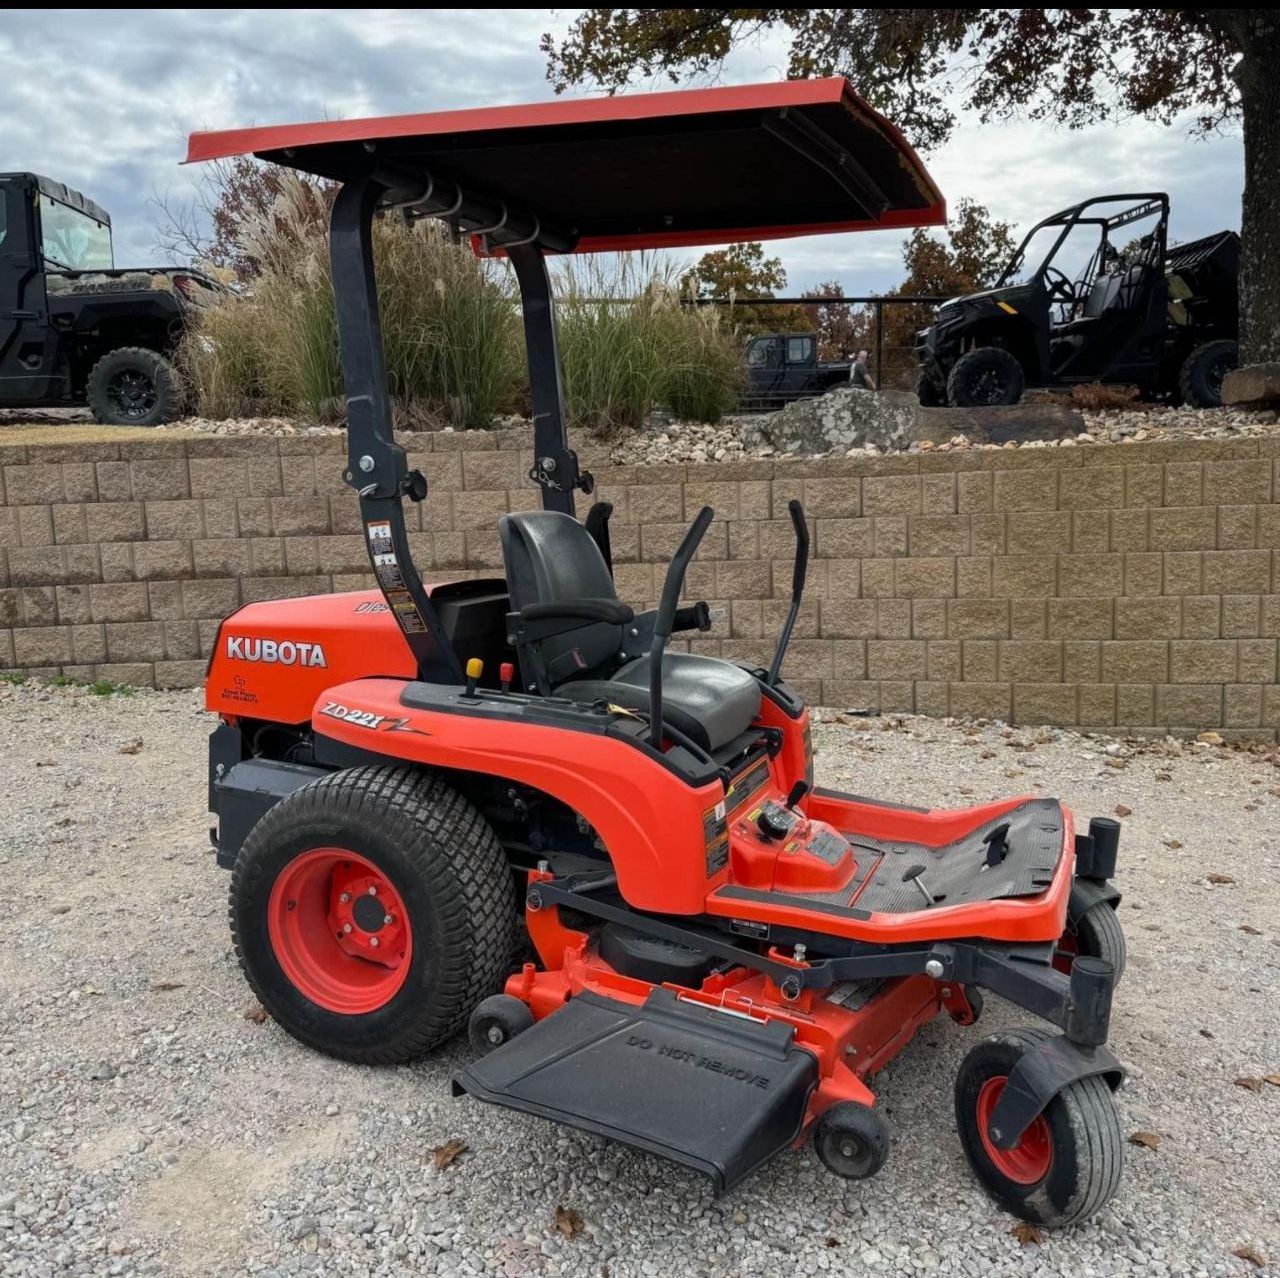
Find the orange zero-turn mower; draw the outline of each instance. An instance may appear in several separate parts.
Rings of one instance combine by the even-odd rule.
[[[1112,886],[1119,827],[1101,818],[1081,832],[1057,800],[1025,796],[954,811],[906,807],[814,786],[808,708],[779,674],[804,587],[810,539],[799,502],[788,504],[797,539],[788,618],[769,670],[668,649],[672,634],[710,627],[706,603],[680,604],[682,580],[714,513],[699,510],[671,562],[656,610],[636,614],[614,590],[606,503],[574,519],[574,492],[593,490],[567,443],[547,256],[940,223],[946,214],[934,183],[899,133],[838,78],[193,135],[191,160],[251,153],[340,184],[331,213],[331,256],[348,412],[347,469],[379,590],[248,604],[222,622],[207,680],[207,706],[222,718],[209,747],[217,859],[230,870],[233,939],[249,984],[273,1017],[301,1042],[345,1060],[389,1064],[429,1051],[466,1026],[478,1058],[454,1075],[454,1091],[589,1130],[699,1169],[723,1191],[811,1133],[818,1156],[840,1177],[868,1177],[885,1161],[890,1133],[867,1083],[940,1011],[969,1026],[989,989],[1049,1024],[991,1035],[965,1056],[954,1091],[960,1141],[981,1182],[1008,1210],[1046,1225],[1079,1220],[1107,1202],[1120,1178],[1121,1140],[1112,1094],[1124,1072],[1106,1045],[1112,993],[1125,957]],[[520,286],[532,389],[532,468],[544,508],[499,519],[505,577],[424,585],[410,553],[405,504],[437,500],[394,439],[370,243],[374,216],[442,217],[482,255],[505,255]]]

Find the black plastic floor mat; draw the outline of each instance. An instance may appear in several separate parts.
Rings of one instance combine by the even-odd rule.
[[[1034,799],[992,819],[954,841],[935,849],[914,843],[876,840],[846,832],[860,866],[857,880],[843,891],[844,901],[873,912],[906,913],[930,907],[915,879],[929,892],[934,907],[1037,895],[1051,883],[1062,849],[1063,815],[1057,799]],[[988,867],[985,835],[1007,822],[1008,853],[999,865]],[[865,872],[870,875],[859,893],[857,887]]]

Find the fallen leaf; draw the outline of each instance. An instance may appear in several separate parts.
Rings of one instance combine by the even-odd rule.
[[[1245,1244],[1232,1249],[1232,1254],[1238,1258],[1244,1260],[1257,1268],[1262,1268],[1266,1263],[1265,1258],[1258,1249],[1251,1245]]]
[[[43,760],[37,760],[35,766],[38,768],[55,766],[55,761],[52,759],[45,759]]]
[[[87,995],[98,996],[104,996],[104,991],[92,984],[87,984],[83,989],[83,993]]]
[[[1207,1029],[1201,1028],[1198,1034],[1207,1039],[1212,1039],[1215,1037],[1212,1032]]]
[[[1263,1081],[1270,1085],[1277,1087],[1280,1087],[1280,1074],[1268,1074],[1263,1076]]]
[[[1045,1242],[1045,1234],[1040,1228],[1031,1222],[1021,1221],[1013,1226],[1010,1232],[1012,1237],[1021,1244],[1025,1246],[1034,1244],[1041,1245]]]
[[[980,759],[988,759],[996,757],[996,752],[988,749],[985,749],[980,752]]]
[[[1215,872],[1210,873],[1206,876],[1207,880],[1210,884],[1223,885],[1235,884],[1235,879],[1231,876]]]
[[[1115,816],[1122,818],[1126,818],[1132,815],[1132,809],[1123,804],[1117,804],[1114,809]]]
[[[461,1140],[453,1139],[433,1149],[433,1159],[435,1170],[443,1171],[453,1164],[458,1157],[468,1149],[467,1144]]]
[[[244,1019],[255,1024],[264,1024],[268,1017],[266,1010],[261,1004],[255,1003],[247,1006],[244,1010],[243,1015]]]
[[[1224,739],[1219,733],[1212,731],[1206,731],[1197,735],[1196,740],[1203,743],[1216,745],[1222,744]]]
[[[1114,769],[1121,770],[1126,768],[1127,764],[1126,760],[1117,758],[1108,758],[1104,760],[1105,765]]]
[[[1158,1149],[1162,1141],[1161,1135],[1151,1131],[1134,1131],[1128,1138],[1129,1143],[1142,1146],[1154,1151]]]
[[[137,755],[143,750],[143,738],[137,738],[132,741],[119,747],[119,753],[127,755]]]
[[[828,1236],[825,1241],[826,1246],[829,1248],[837,1248],[840,1244],[837,1238],[833,1236]]]
[[[1234,1079],[1234,1085],[1247,1089],[1256,1093],[1262,1091],[1264,1084],[1263,1080],[1260,1078],[1246,1076]]]
[[[1239,925],[1239,930],[1246,934],[1255,936],[1262,935],[1261,931],[1247,924]]]
[[[150,988],[155,991],[170,991],[185,988],[185,983],[173,980],[162,980],[153,983]]]
[[[584,1221],[580,1212],[573,1208],[557,1205],[554,1214],[554,1226],[564,1237],[572,1239],[582,1233],[584,1228]]]
[[[1171,838],[1164,841],[1164,845],[1169,848],[1175,850],[1181,849],[1183,845],[1181,841],[1175,838]]]

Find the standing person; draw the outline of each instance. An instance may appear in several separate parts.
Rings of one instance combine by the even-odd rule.
[[[850,383],[856,388],[874,391],[877,389],[876,383],[869,373],[867,361],[870,353],[865,349],[860,349],[856,353],[850,372]]]

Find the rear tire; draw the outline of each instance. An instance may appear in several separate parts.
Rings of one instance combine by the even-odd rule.
[[[1179,389],[1183,402],[1198,408],[1210,408],[1222,406],[1222,385],[1226,374],[1239,366],[1239,344],[1232,340],[1219,340],[1206,343],[1194,349],[1182,365],[1179,377]]]
[[[180,385],[176,369],[162,354],[146,348],[123,347],[108,352],[95,363],[87,379],[86,399],[96,421],[101,424],[151,426],[172,420],[179,415]]]
[[[1002,347],[988,346],[971,350],[960,357],[953,366],[947,379],[947,399],[951,405],[959,407],[988,407],[1013,405],[1020,401],[1025,384],[1025,376],[1021,364],[1012,353]]]
[[[984,1130],[1007,1079],[1023,1054],[1056,1035],[1051,1031],[1029,1028],[1001,1032],[976,1045],[963,1060],[955,1084],[956,1120],[965,1154],[984,1188],[1004,1209],[1033,1223],[1049,1226],[1063,1226],[1093,1215],[1112,1197],[1121,1179],[1123,1144],[1117,1111],[1109,1085],[1101,1075],[1080,1079],[1065,1087],[1033,1122],[1013,1150],[999,1150]]]
[[[400,1063],[433,1049],[459,1031],[478,1002],[499,988],[508,971],[517,905],[514,881],[504,853],[488,823],[468,801],[440,777],[409,768],[376,766],[340,771],[298,790],[277,803],[254,827],[235,861],[230,892],[230,921],[235,948],[250,988],[281,1027],[305,1044],[339,1059],[374,1064]]]

